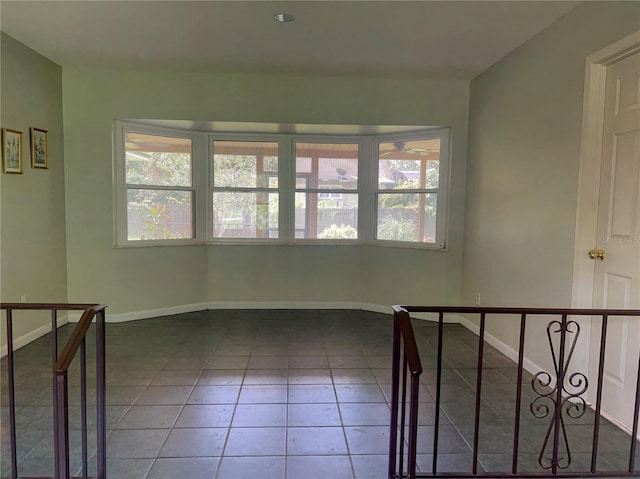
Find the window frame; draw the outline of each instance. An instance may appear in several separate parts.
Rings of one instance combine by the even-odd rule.
[[[363,185],[367,180],[362,180],[363,177],[361,173],[363,166],[363,143],[370,141],[370,138],[365,136],[343,135],[291,135],[291,178],[293,190],[293,194],[291,203],[292,211],[291,211],[294,228],[292,241],[296,244],[357,244],[362,243],[361,212],[361,206],[363,199],[362,189]],[[315,193],[319,195],[321,193],[336,193],[336,191],[346,194],[353,194],[357,196],[358,206],[358,237],[354,239],[343,238],[339,239],[315,238],[295,238],[295,195],[298,193]],[[335,189],[327,187],[308,188],[298,188],[297,183],[298,176],[296,169],[297,164],[296,144],[354,144],[358,146],[358,154],[356,160],[358,167],[358,174],[357,185],[355,189],[347,189],[345,188]],[[364,165],[365,170],[369,169]]]
[[[373,226],[373,239],[376,244],[386,244],[392,246],[419,247],[433,249],[445,250],[447,245],[448,213],[448,194],[450,179],[449,171],[451,159],[450,152],[450,128],[439,128],[420,132],[413,132],[405,134],[385,135],[377,136],[374,145],[375,164],[374,171],[374,192],[373,207],[375,211]],[[440,147],[438,177],[438,188],[393,189],[381,189],[379,183],[380,143],[387,143],[418,141],[430,139],[440,139]],[[378,220],[378,198],[380,194],[413,194],[426,194],[433,193],[437,194],[436,211],[436,236],[434,242],[389,240],[377,238]]]
[[[116,246],[124,246],[139,247],[161,245],[186,245],[201,244],[203,237],[203,229],[204,225],[197,213],[200,209],[203,199],[203,175],[202,164],[198,159],[202,154],[202,138],[196,132],[152,126],[131,122],[116,121],[114,132],[114,157],[113,180],[115,193],[114,198],[114,242]],[[191,186],[129,184],[126,180],[126,150],[125,139],[127,133],[137,133],[145,135],[187,139],[191,140]],[[192,193],[192,206],[191,210],[192,232],[192,238],[128,240],[128,231],[127,192],[133,189],[138,189],[178,191],[188,191]]]
[[[151,125],[133,121],[116,120],[114,128],[113,201],[114,247],[129,247],[234,244],[264,245],[268,244],[323,245],[370,245],[412,248],[439,251],[446,251],[448,231],[448,204],[451,155],[451,131],[449,127],[427,128],[399,134],[329,135],[266,133],[252,133],[200,131]],[[130,188],[126,181],[126,171],[125,136],[128,132],[188,139],[192,140],[192,187],[170,187],[151,185],[135,185],[147,189],[187,190],[193,192],[192,219],[194,237],[185,239],[127,240],[127,192]],[[278,194],[279,207],[278,238],[219,238],[213,236],[213,192],[221,190],[213,184],[213,141],[253,141],[278,143],[278,187],[268,190]],[[440,138],[439,182],[437,193],[436,226],[436,239],[434,243],[377,239],[378,195],[396,190],[381,190],[378,183],[379,159],[379,144],[384,143],[421,140]],[[312,191],[334,194],[341,193],[357,194],[358,199],[358,239],[346,239],[295,238],[295,196],[298,189],[296,182],[296,147],[297,143],[358,144],[358,174],[357,189],[316,188]],[[260,188],[239,188],[248,191],[264,191]],[[424,192],[403,189],[403,193]]]
[[[289,163],[282,153],[287,150],[287,136],[276,134],[253,134],[231,133],[206,133],[207,148],[206,167],[207,172],[206,215],[206,242],[212,244],[267,244],[282,243],[283,228],[286,228],[287,221],[282,217],[286,216],[286,201],[283,197],[283,191],[288,180],[287,170],[284,165]],[[278,216],[278,238],[249,238],[215,237],[213,233],[213,204],[212,200],[214,191],[261,192],[272,192],[278,194],[279,209]],[[213,144],[217,141],[252,142],[265,142],[278,143],[278,188],[250,187],[215,187],[214,182],[213,154],[215,154]]]

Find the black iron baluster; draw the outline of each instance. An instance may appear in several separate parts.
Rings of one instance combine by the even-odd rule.
[[[406,415],[406,398],[407,380],[406,382],[407,374],[407,360],[406,355],[403,351],[402,360],[403,365],[402,380],[402,388],[401,411],[401,417],[400,422],[401,426],[400,435],[399,460],[398,477],[402,478],[404,474],[404,449],[405,437]]]
[[[565,366],[564,364],[567,326],[567,314],[562,314],[560,333],[560,343],[559,347],[557,368],[556,375],[556,383],[557,387],[556,396],[556,408],[554,414],[554,424],[552,461],[551,468],[552,474],[557,474],[558,464],[558,455],[561,423],[562,419],[562,392],[564,383],[565,371]]]
[[[434,426],[434,434],[432,470],[433,474],[437,474],[437,461],[438,451],[439,429],[440,409],[441,391],[442,369],[443,341],[444,317],[444,311],[439,311],[438,330],[438,342],[436,380],[436,394]]]
[[[12,309],[7,309],[6,314],[7,344],[7,355],[9,398],[9,412],[10,430],[12,479],[18,478],[17,461],[17,436],[16,427],[15,404],[14,351],[13,353],[13,324]]]
[[[419,375],[415,374],[412,371],[411,376],[410,411],[409,428],[408,468],[409,479],[415,479],[416,475],[417,439],[418,409],[419,411]]]
[[[592,450],[591,467],[590,469],[592,473],[596,472],[597,466],[597,456],[599,441],[599,434],[602,399],[602,393],[605,359],[606,341],[608,317],[605,313],[602,318],[599,360],[597,383],[595,416],[594,421],[594,426]]]
[[[56,408],[54,416],[57,423],[56,428],[56,439],[54,444],[54,448],[56,460],[56,479],[68,479],[70,474],[69,455],[69,440],[68,417],[68,386],[67,371],[60,373],[56,372],[56,379],[54,393],[56,396]]]
[[[520,422],[521,412],[522,388],[523,367],[525,338],[526,318],[526,314],[522,312],[520,323],[519,346],[518,358],[517,381],[516,402],[516,406],[514,424],[514,439],[512,465],[512,474],[517,474],[518,463],[519,443]]]
[[[400,349],[400,334],[398,312],[394,307],[393,328],[393,340],[392,363],[392,380],[391,403],[390,440],[389,453],[389,469],[388,467],[389,478],[395,477],[396,473],[397,441],[398,415],[398,399],[399,377]]]
[[[80,364],[81,398],[81,430],[82,452],[82,468],[83,478],[87,479],[88,475],[88,462],[87,431],[87,395],[86,372],[86,337],[81,341],[80,352]]]
[[[640,411],[640,357],[639,355],[636,389],[636,394],[634,408],[633,424],[631,438],[631,444],[629,466],[629,472],[632,473],[635,471],[635,463],[637,438],[639,433]]]
[[[96,320],[96,378],[97,412],[96,416],[97,428],[97,460],[96,467],[98,479],[106,479],[106,371],[105,360],[106,356],[105,325],[105,310],[103,309],[97,313]]]
[[[481,313],[480,320],[479,343],[477,370],[476,393],[474,427],[473,450],[473,459],[472,468],[473,474],[477,474],[478,450],[480,417],[481,395],[483,364],[484,342],[486,313]]]

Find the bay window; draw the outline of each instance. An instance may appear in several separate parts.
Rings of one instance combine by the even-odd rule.
[[[354,136],[330,136],[196,132],[117,121],[115,136],[115,246],[139,246],[147,244],[255,243],[370,243],[443,249],[445,244],[449,151],[449,130],[431,129],[401,134]]]

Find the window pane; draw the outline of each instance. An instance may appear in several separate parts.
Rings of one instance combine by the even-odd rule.
[[[414,141],[402,141],[390,143],[380,143],[379,148],[379,160],[378,183],[380,189],[437,189],[439,184],[440,139],[427,139]]]
[[[214,187],[261,188],[278,188],[278,144],[274,142],[246,142],[224,141],[213,141],[213,148],[214,152],[213,163]]]
[[[127,184],[174,186],[192,186],[192,145],[191,139],[152,135],[130,132],[125,132],[125,160],[126,180]]]
[[[192,192],[188,191],[177,191],[142,189],[128,189],[127,194],[127,235],[129,241],[143,240],[176,239],[193,238],[192,214],[192,205],[193,201]]]
[[[358,144],[332,144],[310,143],[296,143],[296,173],[298,177],[305,176],[309,179],[307,187],[313,189],[350,189],[354,190],[358,188]]]
[[[436,229],[437,193],[385,193],[378,196],[377,240],[386,240],[435,243]]]
[[[301,239],[356,239],[358,235],[358,195],[353,193],[340,193],[340,198],[333,198],[321,199],[319,193],[302,193],[298,192],[295,196],[295,237]]]
[[[213,192],[213,236],[217,238],[278,238],[278,219],[279,197],[277,193],[257,192]]]

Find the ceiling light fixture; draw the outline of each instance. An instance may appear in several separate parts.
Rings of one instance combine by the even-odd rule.
[[[293,15],[285,13],[278,13],[274,15],[274,19],[279,22],[282,23],[287,23],[292,22],[296,19]]]

